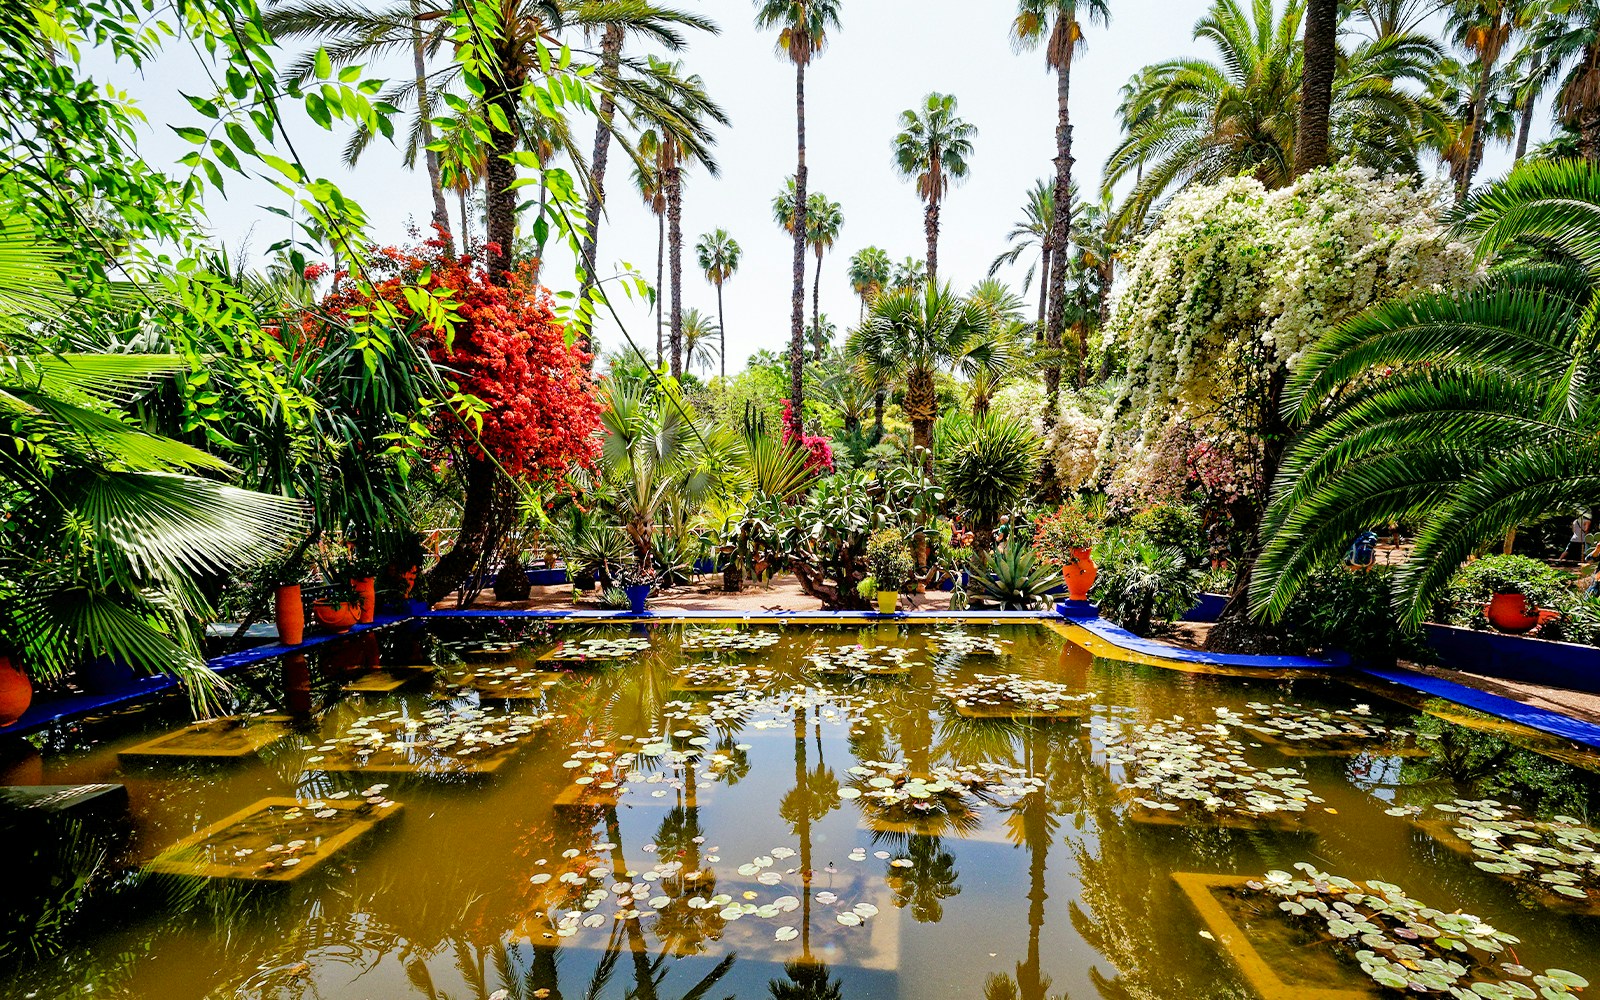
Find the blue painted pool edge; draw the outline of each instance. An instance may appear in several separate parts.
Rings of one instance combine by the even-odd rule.
[[[1600,749],[1600,726],[1549,710],[1527,705],[1512,699],[1482,691],[1445,679],[1397,668],[1361,668],[1362,674],[1403,686],[1418,692],[1441,698],[1590,748]]]

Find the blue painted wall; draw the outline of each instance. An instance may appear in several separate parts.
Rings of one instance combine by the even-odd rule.
[[[1483,676],[1533,683],[1600,694],[1600,648],[1572,643],[1557,642],[1435,624],[1424,625],[1427,642],[1440,665]]]

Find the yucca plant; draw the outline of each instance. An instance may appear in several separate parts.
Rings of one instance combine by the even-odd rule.
[[[991,548],[993,531],[1001,516],[1011,511],[1027,494],[1037,472],[1043,444],[1032,429],[1015,420],[992,416],[971,420],[949,420],[939,437],[937,474],[949,502],[972,525],[978,550]]]
[[[1494,262],[1483,281],[1461,293],[1429,295],[1385,305],[1345,323],[1317,344],[1286,389],[1288,414],[1302,425],[1280,468],[1262,535],[1267,541],[1250,588],[1253,608],[1270,617],[1281,617],[1299,586],[1319,567],[1334,561],[1357,533],[1396,519],[1417,525],[1415,550],[1397,572],[1396,605],[1406,622],[1418,623],[1459,565],[1485,542],[1550,512],[1588,509],[1600,488],[1600,397],[1596,393],[1595,355],[1600,299],[1600,169],[1579,162],[1530,162],[1465,203],[1456,222],[1461,233],[1478,239],[1478,259]]]

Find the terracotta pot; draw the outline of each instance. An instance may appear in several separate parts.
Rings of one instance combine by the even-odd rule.
[[[312,612],[318,623],[336,632],[345,632],[358,622],[360,615],[360,605],[343,602],[336,604],[329,604],[320,600],[313,603]]]
[[[305,620],[301,586],[297,584],[280,586],[275,589],[275,619],[280,643],[284,645],[297,645],[303,642]]]
[[[375,614],[375,578],[371,576],[354,579],[351,584],[359,596],[358,621],[364,624],[369,624],[373,622]]]
[[[1075,601],[1086,601],[1097,576],[1097,568],[1093,561],[1091,548],[1073,549],[1074,561],[1063,566],[1062,573],[1070,600]]]
[[[883,614],[891,614],[895,612],[898,598],[898,593],[893,590],[880,590],[877,594],[877,601],[879,612]]]
[[[31,682],[27,676],[12,665],[9,657],[0,653],[0,729],[15,724],[22,716],[31,704],[32,694]]]
[[[1498,593],[1493,595],[1485,607],[1485,615],[1492,626],[1501,631],[1512,633],[1524,633],[1532,630],[1540,624],[1541,617],[1536,608],[1530,607],[1526,597],[1519,593]]]

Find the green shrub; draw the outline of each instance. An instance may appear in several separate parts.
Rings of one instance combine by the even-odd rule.
[[[1202,574],[1190,566],[1188,556],[1179,548],[1158,546],[1139,533],[1131,531],[1107,536],[1096,550],[1096,560],[1099,567],[1094,593],[1102,615],[1137,635],[1149,636],[1160,627],[1168,625],[1193,607],[1198,595]]]
[[[899,590],[909,584],[913,569],[910,550],[904,535],[897,528],[883,528],[873,534],[868,541],[866,559],[869,571],[880,590]]]
[[[1278,626],[1291,649],[1313,653],[1337,649],[1369,662],[1392,663],[1396,657],[1416,652],[1420,647],[1418,636],[1401,630],[1393,604],[1393,572],[1383,567],[1366,572],[1354,572],[1341,565],[1327,566],[1313,574],[1296,595]]]
[[[1524,595],[1530,604],[1566,613],[1577,605],[1579,597],[1574,576],[1532,558],[1518,555],[1492,555],[1475,560],[1462,567],[1449,582],[1436,606],[1435,618],[1448,624],[1482,628],[1488,627],[1483,611],[1484,606],[1494,593],[1519,593]]]
[[[1101,534],[1101,526],[1080,503],[1070,502],[1063,505],[1056,511],[1039,516],[1032,525],[1032,543],[1038,557],[1059,567],[1074,562],[1073,551],[1092,547]]]
[[[943,437],[937,475],[949,501],[978,531],[989,531],[1025,497],[1037,473],[1042,444],[1037,435],[1022,423],[997,417],[990,417],[969,421],[949,421],[951,428]]]
[[[1190,562],[1197,562],[1206,555],[1206,544],[1199,515],[1188,506],[1166,503],[1157,503],[1134,515],[1128,522],[1128,529],[1158,548],[1173,548],[1179,550]]]

